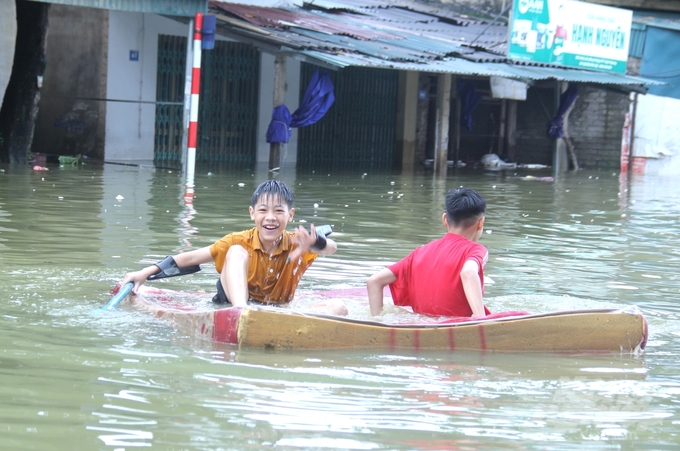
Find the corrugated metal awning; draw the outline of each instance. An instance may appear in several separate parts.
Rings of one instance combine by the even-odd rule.
[[[609,73],[585,71],[576,69],[545,67],[537,67],[525,66],[503,63],[494,63],[474,62],[459,58],[450,58],[440,61],[431,61],[424,64],[405,62],[386,61],[355,54],[331,54],[324,52],[302,50],[300,54],[326,64],[342,68],[352,66],[439,73],[448,73],[460,75],[489,77],[494,76],[527,81],[536,81],[553,79],[561,81],[610,85],[630,86],[661,85],[658,82],[638,77]]]
[[[299,56],[308,61],[322,66],[340,68],[354,66],[487,77],[494,76],[521,80],[527,82],[552,79],[562,81],[619,86],[629,90],[640,90],[642,86],[661,84],[652,80],[618,74],[535,64],[517,63],[505,57],[508,34],[507,25],[487,19],[474,19],[434,6],[425,6],[401,0],[352,0],[348,2],[327,0],[304,3],[304,8],[270,8],[241,5],[220,1],[210,1],[210,7],[217,13],[221,26],[217,30],[235,39],[240,39],[260,47],[264,51],[283,52]]]
[[[663,28],[678,31],[680,31],[680,14],[667,12],[647,11],[634,11],[633,16],[633,22],[636,23],[659,28]]]
[[[30,0],[45,3],[95,8],[122,11],[149,13],[164,15],[192,17],[197,12],[205,13],[207,9],[208,0]]]

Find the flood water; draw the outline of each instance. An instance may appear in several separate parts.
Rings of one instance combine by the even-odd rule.
[[[102,314],[97,310],[111,298],[109,291],[125,274],[175,253],[208,245],[226,233],[252,227],[247,210],[253,189],[268,176],[266,171],[198,171],[193,206],[184,205],[184,180],[178,171],[108,165],[79,168],[53,166],[42,172],[4,166],[0,179],[0,450],[94,450],[145,449],[168,450],[319,450],[678,449],[680,425],[680,333],[676,323],[680,314],[679,179],[633,176],[627,179],[609,171],[566,174],[552,181],[521,178],[549,173],[489,173],[482,170],[451,174],[442,181],[426,175],[296,173],[287,169],[278,177],[291,185],[296,193],[296,223],[333,224],[338,254],[318,259],[302,279],[299,292],[358,287],[374,272],[404,256],[414,247],[443,235],[440,219],[446,190],[462,186],[476,188],[489,202],[483,242],[490,252],[485,302],[492,311],[517,310],[541,311],[638,305],[649,321],[650,338],[644,355],[579,355],[364,351],[272,351],[245,349],[199,341],[144,313],[125,307]],[[175,289],[213,291],[215,268],[205,264],[202,273],[148,284]],[[367,305],[350,305],[351,314],[368,316]]]

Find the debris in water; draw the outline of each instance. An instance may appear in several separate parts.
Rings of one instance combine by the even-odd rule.
[[[524,177],[520,177],[521,181],[522,180],[539,181],[550,182],[554,181],[554,177],[540,177],[530,176],[526,176]]]
[[[125,198],[121,195],[117,195],[119,196],[116,196],[116,200],[120,200],[119,201],[124,199]]]

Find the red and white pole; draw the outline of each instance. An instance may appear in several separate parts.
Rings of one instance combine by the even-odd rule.
[[[191,81],[191,90],[190,119],[188,131],[188,136],[187,167],[186,171],[187,177],[187,192],[185,197],[193,197],[194,177],[197,140],[197,128],[199,105],[200,73],[201,63],[201,49],[203,21],[203,13],[196,13],[194,23],[192,80]]]

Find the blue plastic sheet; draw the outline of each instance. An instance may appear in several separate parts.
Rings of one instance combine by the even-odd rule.
[[[477,93],[473,84],[474,83],[460,80],[457,85],[458,87],[458,95],[460,96],[461,106],[461,115],[460,124],[468,131],[472,131],[472,113],[482,100],[482,96]]]
[[[266,137],[267,143],[273,143],[278,142],[287,143],[292,135],[292,127],[296,128],[311,125],[315,123],[323,117],[333,104],[335,99],[334,94],[334,87],[327,72],[316,70],[313,74],[300,106],[291,114],[285,104],[275,107],[272,113],[272,118],[267,131]]]
[[[564,134],[563,125],[564,115],[574,102],[578,96],[577,85],[573,83],[570,83],[565,91],[561,95],[557,114],[553,119],[549,121],[547,130],[548,136],[554,139],[561,138]]]

